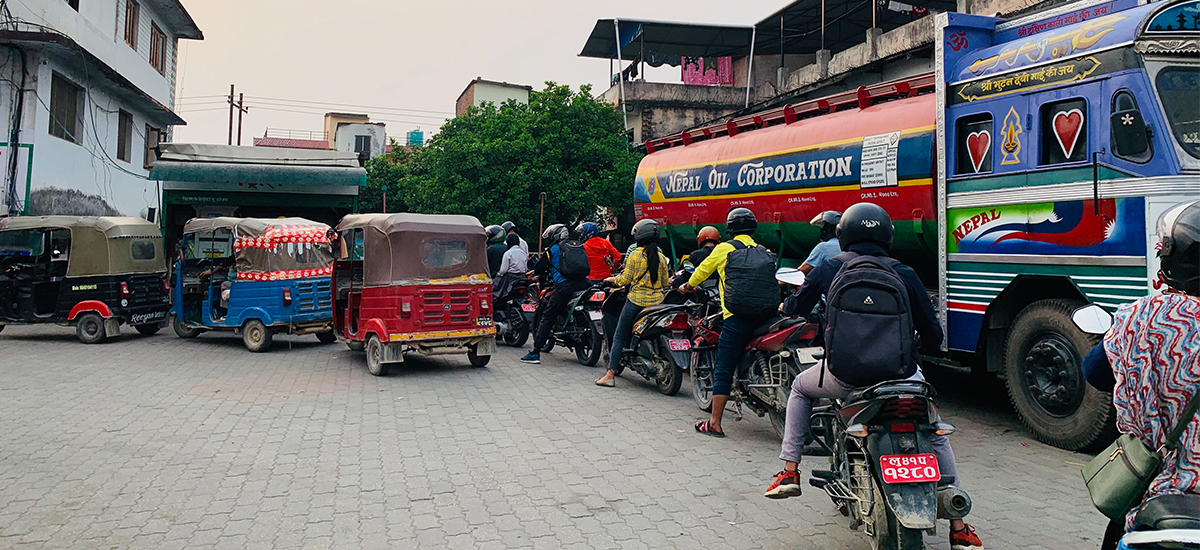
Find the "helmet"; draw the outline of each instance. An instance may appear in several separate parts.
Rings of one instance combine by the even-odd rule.
[[[545,229],[541,237],[544,242],[548,247],[569,239],[569,230],[564,224],[553,224]]]
[[[842,213],[834,210],[828,210],[820,213],[810,221],[810,224],[820,229],[820,240],[825,241],[836,236],[836,228],[842,217]]]
[[[634,241],[638,243],[651,240],[656,240],[659,236],[659,225],[654,219],[642,219],[634,224],[631,233]]]
[[[576,228],[576,232],[581,242],[589,240],[593,237],[598,236],[601,231],[601,229],[599,225],[593,222],[581,222]]]
[[[849,207],[843,214],[837,227],[837,236],[841,250],[846,251],[854,244],[869,242],[874,242],[882,247],[885,251],[890,250],[894,235],[894,227],[890,218],[886,211],[881,207],[872,203],[862,202]]]
[[[758,223],[755,216],[748,208],[742,207],[738,207],[730,210],[727,215],[726,224],[726,228],[728,232],[734,235],[753,234],[757,228]]]
[[[516,227],[512,221],[507,221],[500,225],[506,232],[514,232]]]
[[[1171,287],[1195,296],[1200,294],[1200,201],[1192,201],[1174,206],[1163,213],[1158,220],[1157,232],[1161,240],[1158,247],[1157,255],[1160,261],[1159,279]]]
[[[716,243],[720,243],[721,239],[719,231],[714,227],[710,226],[706,226],[701,228],[697,235],[697,242],[699,246],[703,246],[707,242],[711,241]]]
[[[490,225],[485,228],[485,230],[487,237],[489,243],[493,243],[502,242],[507,234],[502,227],[498,225]]]

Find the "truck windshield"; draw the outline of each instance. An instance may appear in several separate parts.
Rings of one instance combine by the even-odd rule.
[[[44,251],[43,231],[39,230],[13,230],[0,232],[0,257],[34,257],[41,256]]]
[[[1197,91],[1200,87],[1200,67],[1192,66],[1175,66],[1163,69],[1157,75],[1156,86],[1175,137],[1182,148],[1193,157],[1200,158],[1200,101],[1197,101]]]

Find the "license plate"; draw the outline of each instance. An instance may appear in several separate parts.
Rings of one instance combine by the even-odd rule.
[[[670,339],[669,342],[669,349],[672,351],[686,351],[690,350],[691,346],[691,342],[686,339]]]
[[[592,321],[602,320],[603,313],[599,311],[589,311],[589,316]]]
[[[521,305],[522,311],[531,313],[537,311],[537,304],[528,303]]]
[[[898,455],[886,455],[880,458],[880,464],[883,481],[888,484],[937,482],[941,477],[935,454],[930,453],[924,454]]]

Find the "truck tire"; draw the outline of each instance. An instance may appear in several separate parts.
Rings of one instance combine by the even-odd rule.
[[[249,351],[257,353],[268,351],[271,346],[273,339],[273,334],[270,328],[265,326],[263,322],[257,319],[250,319],[245,322],[242,329],[243,341],[245,346]]]
[[[108,337],[106,331],[104,319],[98,313],[92,312],[87,312],[79,316],[77,322],[77,337],[82,343],[89,344],[103,343]]]
[[[377,335],[370,334],[367,338],[365,350],[367,366],[369,373],[375,376],[387,376],[389,369],[389,365],[383,362],[383,345]]]
[[[1069,300],[1051,299],[1034,302],[1019,313],[1010,327],[1006,341],[1004,366],[1009,396],[1020,418],[1038,440],[1066,450],[1081,451],[1104,446],[1115,437],[1115,411],[1110,394],[1095,389],[1085,381],[1082,371],[1082,359],[1098,341],[1097,337],[1080,332],[1071,321],[1071,313],[1082,304]]]

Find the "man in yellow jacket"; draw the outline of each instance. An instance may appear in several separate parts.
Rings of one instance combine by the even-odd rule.
[[[723,323],[717,347],[717,354],[713,380],[713,394],[710,420],[697,423],[694,428],[699,432],[716,437],[725,437],[721,425],[722,417],[732,386],[736,368],[742,357],[745,346],[749,343],[755,330],[760,323],[732,314],[725,303],[725,291],[726,281],[725,270],[728,254],[736,248],[728,241],[717,245],[692,274],[687,283],[679,289],[684,292],[691,292],[715,272],[720,276],[719,285],[723,314]],[[734,236],[732,240],[739,242],[748,248],[758,246],[751,236],[756,230],[758,223],[753,213],[747,208],[739,207],[728,211],[725,229]]]

